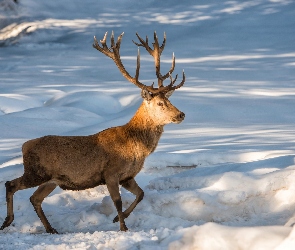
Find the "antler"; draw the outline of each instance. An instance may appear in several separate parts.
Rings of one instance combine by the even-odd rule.
[[[175,58],[173,53],[172,64],[171,69],[163,76],[161,75],[160,70],[160,58],[161,54],[164,49],[166,41],[166,35],[164,32],[164,40],[161,46],[159,47],[158,39],[155,31],[154,36],[154,41],[153,45],[154,49],[151,49],[148,44],[148,36],[145,42],[136,32],[136,35],[141,43],[140,44],[133,41],[137,46],[141,46],[146,48],[150,55],[154,56],[156,71],[156,75],[158,79],[158,88],[154,88],[152,83],[150,87],[143,84],[138,80],[139,76],[140,64],[140,54],[138,48],[137,61],[137,65],[136,70],[135,77],[131,77],[125,68],[120,58],[120,48],[121,42],[124,32],[119,36],[115,44],[114,34],[112,31],[111,40],[111,46],[110,48],[106,45],[107,31],[104,36],[103,40],[99,40],[102,46],[100,46],[95,36],[94,37],[94,42],[93,47],[112,59],[115,63],[122,74],[127,80],[133,83],[141,89],[145,89],[154,94],[160,93],[161,92],[165,93],[179,88],[184,84],[185,80],[185,75],[183,70],[183,79],[181,83],[176,86],[173,86],[177,78],[177,74],[174,80],[171,75],[174,69],[175,65]],[[171,81],[168,86],[164,87],[163,85],[163,81],[168,78],[169,76]]]
[[[154,49],[151,49],[149,45],[148,44],[148,38],[146,35],[146,41],[144,41],[136,32],[136,35],[138,38],[140,42],[141,43],[132,42],[138,46],[142,46],[143,47],[148,51],[150,55],[154,57],[156,71],[156,75],[158,79],[158,84],[159,88],[162,87],[163,87],[163,81],[169,77],[169,73],[170,75],[173,71],[175,66],[175,58],[173,53],[172,64],[172,66],[168,73],[163,76],[161,75],[160,70],[160,58],[161,54],[165,47],[166,41],[166,35],[164,32],[164,39],[162,44],[159,48],[159,44],[156,32],[154,32],[154,41],[153,45]]]

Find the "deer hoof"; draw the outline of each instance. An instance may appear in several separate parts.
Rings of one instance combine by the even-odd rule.
[[[58,233],[54,228],[50,228],[46,230],[47,233],[54,234],[58,234]]]
[[[115,223],[119,221],[119,219],[118,215],[113,219],[113,223]]]
[[[7,216],[4,222],[3,223],[3,224],[0,229],[1,230],[2,230],[10,225],[14,219],[14,216]]]
[[[120,231],[124,231],[124,232],[128,231],[128,229],[126,225],[125,224],[121,224],[120,227]]]
[[[113,223],[119,222],[119,216],[118,215],[113,219]],[[123,218],[126,219],[128,217],[123,211]]]

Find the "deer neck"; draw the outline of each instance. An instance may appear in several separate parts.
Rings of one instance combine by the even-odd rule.
[[[153,120],[149,114],[149,111],[147,107],[146,107],[143,102],[141,105],[129,122],[128,125],[134,129],[136,129],[140,132],[141,131],[149,132],[153,134],[162,134],[164,126],[159,124],[155,121]]]
[[[133,138],[136,145],[139,146],[141,151],[146,152],[146,155],[148,155],[154,151],[163,132],[163,125],[160,125],[153,121],[149,114],[148,110],[143,103],[129,122],[125,125],[129,135],[129,138]]]

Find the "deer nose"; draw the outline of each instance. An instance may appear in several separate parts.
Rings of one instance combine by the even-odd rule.
[[[177,119],[182,120],[185,118],[185,114],[182,112],[181,112],[177,115]]]

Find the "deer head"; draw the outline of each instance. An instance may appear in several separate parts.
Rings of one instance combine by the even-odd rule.
[[[172,65],[169,71],[164,75],[161,74],[160,69],[160,57],[166,43],[166,35],[164,32],[164,40],[160,47],[156,33],[154,32],[153,50],[148,43],[148,36],[145,41],[136,33],[139,43],[132,41],[139,47],[144,47],[150,55],[154,58],[156,75],[158,82],[158,87],[154,88],[154,83],[150,86],[145,85],[139,81],[140,61],[140,52],[138,48],[137,61],[137,65],[135,74],[135,78],[130,75],[125,68],[120,58],[120,48],[121,42],[124,32],[117,38],[117,42],[115,42],[114,35],[112,31],[111,40],[111,48],[106,45],[107,31],[104,36],[103,40],[100,40],[101,45],[100,46],[95,36],[93,47],[113,60],[124,77],[141,89],[141,95],[144,100],[143,104],[145,106],[149,116],[157,120],[160,125],[164,125],[168,123],[179,123],[184,120],[185,114],[172,105],[168,99],[175,90],[183,86],[185,81],[185,77],[184,70],[182,75],[183,79],[178,85],[174,86],[178,75],[173,79],[172,75],[171,75],[175,67],[175,58],[174,53],[172,59]],[[164,87],[163,83],[168,77],[171,83]]]

